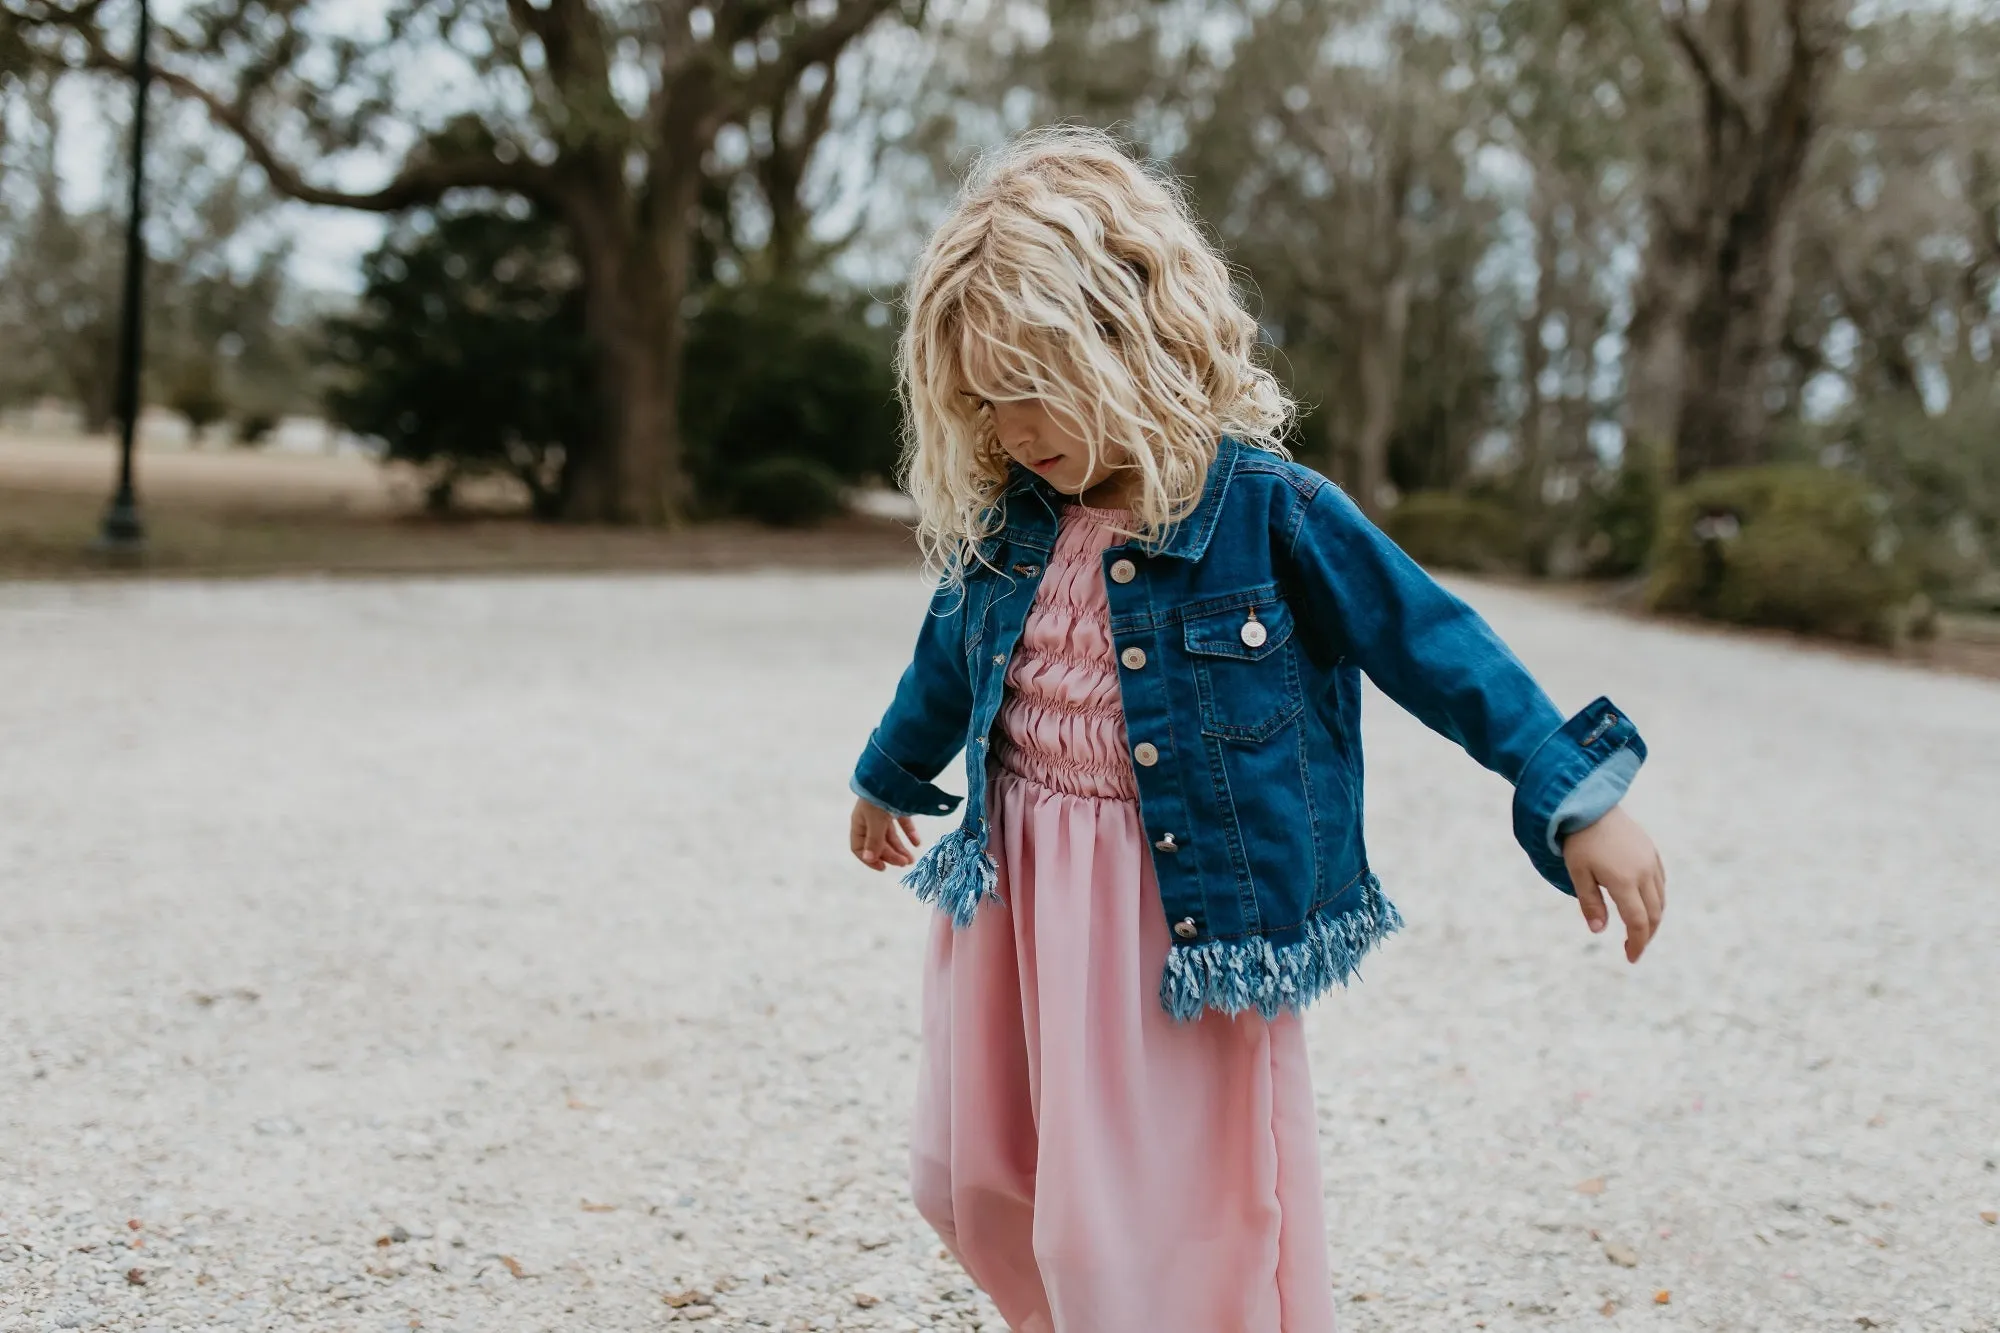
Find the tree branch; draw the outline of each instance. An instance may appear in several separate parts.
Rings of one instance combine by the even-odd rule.
[[[1742,122],[1751,124],[1751,109],[1748,91],[1732,70],[1728,69],[1691,22],[1681,0],[1665,0],[1662,6],[1663,17],[1670,34],[1681,47],[1705,88]]]
[[[577,74],[598,78],[604,77],[606,64],[602,33],[597,24],[597,17],[582,0],[551,0],[546,8],[537,8],[526,0],[507,0],[507,10],[519,28],[537,38],[542,45],[550,74],[559,85]]]
[[[305,203],[373,212],[389,212],[436,201],[453,188],[487,188],[518,193],[546,202],[554,197],[554,177],[547,169],[523,158],[507,163],[490,154],[444,157],[427,155],[428,144],[412,151],[390,183],[370,193],[348,192],[312,185],[297,167],[283,159],[250,119],[247,106],[225,98],[182,73],[153,64],[152,76],[165,86],[203,106],[212,121],[235,136],[279,193]],[[79,30],[87,46],[86,67],[133,77],[133,63],[107,50],[95,30]]]
[[[898,2],[895,0],[843,0],[833,17],[815,27],[796,33],[784,43],[776,59],[760,67],[741,85],[735,111],[757,106],[775,104],[811,65],[834,61],[847,44]]]

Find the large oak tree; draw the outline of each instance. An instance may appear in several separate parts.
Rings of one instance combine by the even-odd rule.
[[[675,520],[691,498],[676,426],[683,324],[707,156],[721,127],[783,102],[795,85],[828,88],[840,53],[876,20],[895,10],[916,18],[923,0],[389,0],[376,18],[341,0],[194,0],[160,32],[154,54],[158,82],[203,106],[216,124],[237,137],[279,193],[312,204],[383,213],[436,203],[454,191],[480,190],[525,197],[565,222],[583,272],[586,318],[608,425],[602,440],[575,463],[564,511],[573,519],[646,523]],[[4,0],[7,26],[52,60],[103,70],[129,70],[128,7],[113,0]],[[358,150],[393,163],[387,179],[371,186],[349,184]]]

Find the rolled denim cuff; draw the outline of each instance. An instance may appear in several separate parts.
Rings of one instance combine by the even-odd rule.
[[[1575,895],[1561,850],[1561,839],[1595,821],[1621,801],[1648,754],[1645,744],[1634,724],[1606,698],[1601,697],[1575,714],[1541,744],[1525,765],[1514,797],[1513,818],[1515,837],[1539,873],[1560,891]]]
[[[949,814],[963,799],[913,775],[888,756],[871,735],[848,784],[855,795],[899,816]]]

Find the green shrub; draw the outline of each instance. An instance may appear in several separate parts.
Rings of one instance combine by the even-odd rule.
[[[1844,416],[1818,429],[1806,444],[1817,452],[1829,449],[1881,489],[1907,548],[1907,560],[1926,593],[1952,605],[1963,602],[2000,569],[2000,382],[1981,390],[1969,385],[1953,393],[1949,406],[1934,415],[1912,399],[1887,397],[1861,401]]]
[[[266,442],[280,424],[280,420],[276,413],[260,410],[253,410],[244,413],[238,417],[235,429],[236,443],[244,447],[257,447]]]
[[[730,506],[750,471],[769,461],[809,459],[843,483],[891,475],[898,457],[898,414],[890,332],[869,328],[858,304],[777,282],[708,290],[688,324],[681,412],[687,466],[705,507]]]
[[[429,473],[429,506],[448,506],[457,481],[488,474],[512,475],[523,484],[539,517],[560,514],[571,482],[569,462],[602,440],[604,414],[596,392],[595,361],[585,329],[581,281],[562,230],[546,218],[474,212],[407,218],[362,262],[365,289],[353,312],[324,321],[324,358],[336,373],[325,396],[329,418],[351,432],[382,441],[385,458],[414,464]]]
[[[1896,535],[1877,496],[1856,476],[1812,465],[1784,464],[1709,473],[1670,493],[1663,508],[1648,599],[1654,609],[1870,642],[1891,642],[1903,636],[1916,582],[1896,555]]]
[[[1418,491],[1404,496],[1384,521],[1385,532],[1415,560],[1428,567],[1490,573],[1520,571],[1526,558],[1527,533],[1519,516],[1498,501],[1454,492]]]
[[[814,525],[841,512],[844,506],[840,478],[824,464],[812,459],[783,455],[762,459],[743,468],[733,479],[734,510],[759,522],[775,527],[800,527]]]
[[[1584,550],[1587,572],[1594,577],[1619,578],[1641,571],[1656,545],[1663,489],[1660,470],[1628,447],[1627,457],[1607,485],[1591,494],[1587,512],[1587,533]]]
[[[214,361],[206,357],[189,357],[175,368],[166,387],[166,404],[170,409],[183,417],[188,425],[192,442],[199,444],[207,427],[224,417],[231,407],[222,390]]]

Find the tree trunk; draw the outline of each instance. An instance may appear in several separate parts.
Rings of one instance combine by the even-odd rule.
[[[1379,295],[1374,328],[1361,340],[1357,354],[1357,377],[1360,401],[1359,422],[1354,436],[1356,501],[1371,518],[1382,514],[1388,472],[1387,463],[1388,445],[1396,423],[1409,323],[1411,283],[1407,274],[1398,273],[1389,280]]]
[[[1675,442],[1676,474],[1683,481],[1706,470],[1750,464],[1761,459],[1769,413],[1765,399],[1768,372],[1790,297],[1792,265],[1792,196],[1739,212],[1727,220],[1725,238],[1704,281],[1686,326],[1690,354]]]
[[[1699,278],[1685,326],[1685,372],[1674,431],[1675,473],[1682,481],[1708,469],[1753,463],[1763,455],[1768,414],[1765,402],[1767,376],[1790,295],[1795,217],[1806,160],[1816,134],[1827,65],[1845,0],[1788,0],[1780,14],[1770,0],[1731,0],[1712,5],[1697,18],[1681,16],[1672,27],[1703,86],[1703,157],[1692,224],[1700,251]]]
[[[615,193],[594,205],[573,205],[568,211],[584,273],[585,324],[596,352],[605,426],[596,447],[569,465],[562,516],[573,521],[671,525],[687,518],[691,497],[679,427],[679,391],[684,328],[681,309],[688,287],[693,238],[685,221],[695,204],[701,181],[699,170],[689,168],[658,184],[665,223],[655,229],[629,217],[629,200]]]
[[[1653,456],[1663,459],[1677,436],[1687,370],[1688,319],[1701,281],[1697,240],[1670,216],[1665,206],[1655,206],[1650,223],[1652,233],[1626,336],[1629,346],[1624,428],[1628,457]]]
[[[594,349],[604,417],[603,429],[593,447],[569,464],[563,517],[574,521],[646,524],[662,523],[666,518],[663,434],[672,406],[659,371],[669,327],[679,321],[668,317],[663,290],[642,253],[605,254],[579,244],[585,275],[585,325]]]
[[[1531,519],[1530,561],[1533,572],[1540,573],[1542,549],[1538,523],[1531,520],[1543,507],[1548,454],[1546,405],[1541,381],[1550,361],[1543,331],[1555,308],[1559,246],[1546,184],[1538,181],[1531,209],[1531,222],[1535,229],[1535,253],[1538,270],[1533,306],[1518,330],[1522,345],[1521,371],[1524,400],[1519,438],[1520,454],[1517,495],[1523,516]]]

